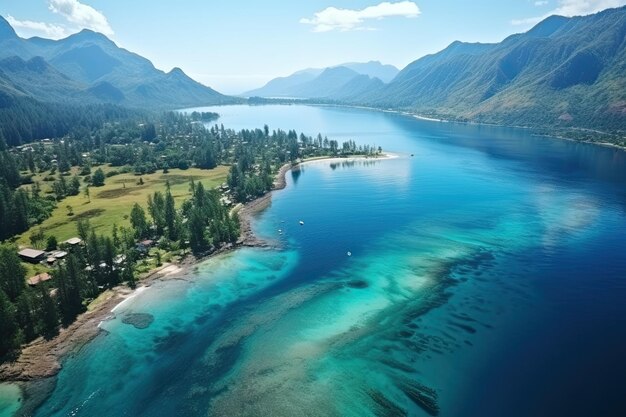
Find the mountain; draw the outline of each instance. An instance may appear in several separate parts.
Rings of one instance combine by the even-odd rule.
[[[314,72],[305,70],[298,72],[286,77],[279,77],[268,82],[264,87],[243,93],[244,96],[253,97],[253,96],[266,97],[293,97],[293,92],[301,85],[311,81],[316,78],[317,74]]]
[[[16,56],[0,59],[0,70],[9,82],[25,95],[36,97],[43,101],[52,102],[59,101],[63,101],[69,98],[77,100],[90,100],[89,94],[84,91],[84,87],[81,83],[74,81],[51,66],[42,57],[36,57],[26,61],[21,58]]]
[[[180,68],[168,73],[158,70],[148,59],[119,47],[104,35],[86,29],[59,41],[35,37],[28,39],[19,38],[7,21],[0,16],[0,68],[15,88],[40,101],[49,101],[61,100],[78,103],[95,103],[99,102],[114,103],[131,107],[176,108],[189,106],[231,103],[239,101],[221,94],[191,79]],[[36,62],[41,68],[38,76],[32,67]]]
[[[301,70],[289,76],[273,79],[261,88],[243,93],[242,96],[309,98],[327,98],[350,97],[356,93],[360,93],[366,84],[380,84],[371,79],[377,79],[383,82],[389,82],[399,73],[398,69],[391,65],[384,65],[377,61],[372,61],[365,63],[347,63],[322,69],[312,68]],[[341,91],[342,86],[346,86],[346,91]],[[346,85],[353,80],[351,86]],[[367,78],[359,77],[366,76]]]
[[[296,86],[293,91],[295,97],[317,98],[330,97],[334,97],[341,89],[344,86],[356,77],[360,75],[354,71],[344,67],[326,68],[321,74],[312,80],[300,85]]]
[[[360,74],[369,76],[373,78],[377,78],[386,83],[390,82],[400,71],[399,69],[392,65],[386,65],[382,64],[378,61],[370,61],[366,63],[346,63],[339,65],[339,66],[348,68]]]
[[[386,108],[396,108],[446,118],[513,125],[619,130],[626,131],[626,7],[608,10],[589,16],[568,18],[557,16],[548,17],[526,33],[513,35],[496,44],[471,44],[455,42],[439,53],[421,58],[407,66],[387,86],[350,98],[350,103]]]

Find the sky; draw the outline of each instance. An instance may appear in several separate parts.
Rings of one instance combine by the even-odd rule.
[[[374,60],[400,68],[425,55],[437,52],[456,40],[471,42],[497,42],[514,33],[524,32],[542,19],[552,14],[571,16],[589,14],[612,7],[626,5],[626,0],[388,0],[302,0],[298,1],[272,0],[39,0],[0,0],[0,14],[10,22],[20,36],[27,38],[34,36],[59,39],[86,28],[104,33],[120,46],[150,59],[157,68],[167,71],[178,66],[193,78],[226,94],[235,94],[259,87],[272,78],[284,76],[305,68],[321,68],[348,62],[365,62]]]

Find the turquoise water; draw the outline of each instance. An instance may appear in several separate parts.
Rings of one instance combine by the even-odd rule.
[[[276,244],[274,249],[243,249],[205,262],[185,277],[153,285],[116,309],[114,319],[101,324],[106,332],[66,361],[50,397],[37,409],[36,416],[275,416],[459,416],[624,415],[626,327],[626,154],[617,150],[530,136],[525,130],[425,122],[398,115],[360,110],[298,106],[231,107],[203,109],[222,113],[221,123],[233,128],[278,127],[377,145],[400,156],[390,160],[343,162],[315,162],[287,175],[288,188],[274,193],[271,207],[255,219],[255,231]]]
[[[22,396],[19,386],[12,384],[0,384],[0,417],[9,417],[13,415],[20,407]]]

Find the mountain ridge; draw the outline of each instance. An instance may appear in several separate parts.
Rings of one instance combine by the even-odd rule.
[[[345,99],[336,99],[348,104],[397,109],[445,119],[533,127],[600,129],[616,132],[626,130],[626,22],[626,6],[587,16],[569,18],[560,16],[548,17],[525,33],[512,35],[495,44],[470,44],[456,41],[438,53],[423,57],[410,63],[392,81],[381,88]]]
[[[378,61],[370,61],[365,63],[348,63],[322,68],[309,68],[297,71],[288,76],[275,78],[266,83],[263,87],[245,92],[242,96],[306,98],[312,98],[346,96],[346,91],[341,92],[341,87],[352,81],[352,87],[360,81],[362,85],[366,80],[358,76],[363,75],[381,80],[381,82],[388,82],[400,72],[395,66],[382,64]],[[313,82],[329,70],[343,71],[343,68],[352,71],[352,79],[337,79],[337,82],[331,85],[324,78],[317,80],[317,87]],[[324,92],[323,88],[331,89]]]
[[[167,73],[158,69],[146,58],[120,47],[103,34],[86,29],[62,39],[54,40],[36,37],[28,39],[20,38],[6,20],[0,16],[0,60],[12,59],[16,57],[26,62],[37,57],[40,64],[44,62],[55,71],[49,70],[41,74],[46,79],[36,83],[27,84],[28,75],[25,66],[23,73],[14,71],[7,75],[12,84],[33,98],[41,101],[62,100],[79,104],[83,102],[92,103],[113,103],[135,108],[179,108],[183,107],[234,103],[240,100],[222,94],[190,78],[178,67]],[[44,83],[54,86],[55,94],[50,94]],[[57,85],[59,79],[58,74],[65,76],[67,80]],[[10,88],[4,93],[11,94]]]

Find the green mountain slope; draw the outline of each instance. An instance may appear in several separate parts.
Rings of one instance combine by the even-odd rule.
[[[119,47],[104,35],[89,30],[85,30],[61,40],[52,40],[39,38],[23,39],[19,38],[6,20],[0,17],[0,59],[7,60],[20,59],[29,63],[34,57],[41,66],[47,65],[46,70],[41,75],[41,80],[36,80],[33,72],[26,67],[16,68],[7,74],[14,85],[35,99],[43,101],[63,100],[76,103],[91,102],[101,102],[114,103],[132,107],[151,108],[176,108],[188,106],[233,103],[239,100],[221,94],[191,79],[179,69],[168,73],[156,69],[150,61],[138,55]]]
[[[397,108],[446,118],[524,126],[601,129],[614,132],[626,130],[626,8],[619,8],[584,17],[567,18],[555,16],[548,18],[526,33],[511,36],[498,44],[467,44],[456,42],[437,54],[422,58],[409,65],[390,83],[381,89],[352,98],[353,103],[388,108]]]

